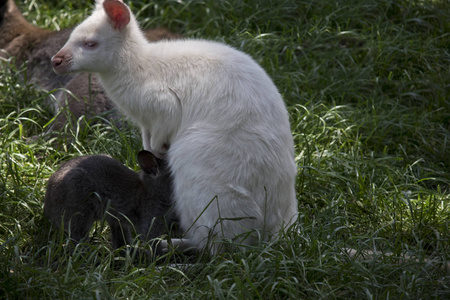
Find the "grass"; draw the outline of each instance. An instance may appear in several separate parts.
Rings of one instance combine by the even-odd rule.
[[[300,215],[298,223],[272,243],[263,243],[243,253],[228,253],[215,257],[202,256],[190,266],[176,266],[160,261],[145,265],[136,263],[131,257],[122,258],[109,247],[107,232],[100,225],[94,229],[92,241],[71,251],[65,246],[66,236],[50,231],[41,210],[47,180],[61,162],[75,156],[93,153],[108,153],[135,169],[135,156],[140,147],[139,134],[134,128],[120,130],[107,123],[88,126],[86,130],[73,131],[73,144],[58,146],[44,139],[30,141],[30,137],[40,134],[53,117],[43,100],[47,93],[27,83],[24,68],[5,61],[0,76],[0,298],[114,298],[301,299],[305,298],[356,299],[402,298],[407,299],[444,299],[450,297],[450,271],[446,266],[450,258],[450,52],[450,6],[447,1],[298,1],[288,0],[236,1],[158,1],[133,1],[131,5],[145,28],[163,26],[190,37],[223,41],[252,55],[270,74],[286,101],[290,113],[298,167],[297,190]],[[27,18],[39,26],[54,29],[75,25],[89,13],[91,1],[22,1],[21,6]],[[342,251],[346,248],[356,249],[356,256],[349,256]],[[367,255],[368,251],[376,251],[376,255]]]

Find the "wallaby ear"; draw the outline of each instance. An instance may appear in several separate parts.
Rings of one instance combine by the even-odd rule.
[[[103,7],[113,26],[116,30],[121,31],[130,21],[130,12],[128,8],[122,1],[116,0],[105,0],[103,3]]]
[[[138,162],[141,169],[142,170],[147,174],[156,175],[158,174],[158,166],[159,168],[158,162],[155,156],[150,152],[146,150],[141,150],[138,154]]]

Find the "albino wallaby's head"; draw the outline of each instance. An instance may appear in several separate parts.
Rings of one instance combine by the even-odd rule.
[[[91,72],[96,73],[107,72],[114,63],[117,62],[117,58],[127,42],[130,36],[136,36],[135,31],[140,31],[137,23],[129,8],[120,0],[96,0],[96,5],[92,15],[85,20],[75,28],[67,42],[61,50],[53,56],[51,63],[53,68],[56,73],[61,75],[69,73],[82,72]]]

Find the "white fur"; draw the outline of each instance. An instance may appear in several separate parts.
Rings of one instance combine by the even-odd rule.
[[[75,29],[67,43],[56,56],[65,56],[68,65],[62,67],[60,73],[85,71],[98,73],[100,81],[112,100],[141,127],[144,148],[160,156],[167,155],[174,178],[174,196],[181,227],[192,245],[200,248],[207,245],[207,239],[210,234],[215,235],[214,241],[233,238],[250,230],[258,230],[264,234],[273,233],[295,221],[298,213],[294,187],[296,172],[293,143],[286,107],[276,87],[263,69],[247,55],[224,44],[200,40],[183,40],[148,43],[142,35],[133,14],[128,25],[120,31],[113,28],[99,0],[92,15]],[[246,244],[255,243],[255,234],[244,240],[240,237],[236,241]],[[88,49],[83,45],[87,41],[95,41],[98,45],[93,49]],[[220,251],[219,245],[212,245],[212,254]],[[223,218],[243,218],[239,220],[223,220]]]

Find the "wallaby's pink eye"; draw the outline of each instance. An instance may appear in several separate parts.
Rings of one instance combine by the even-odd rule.
[[[96,47],[97,45],[97,43],[92,41],[86,41],[85,40],[84,45],[86,48],[91,48],[91,49]]]

